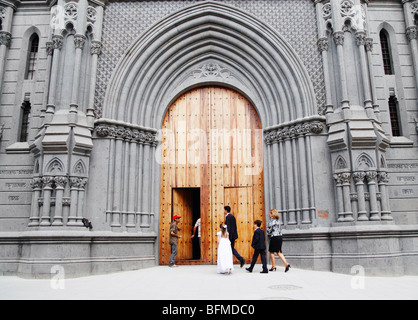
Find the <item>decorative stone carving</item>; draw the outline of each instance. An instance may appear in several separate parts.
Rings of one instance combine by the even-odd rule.
[[[51,41],[47,41],[46,44],[46,51],[48,56],[53,54],[54,47],[54,43]]]
[[[412,2],[410,6],[411,8],[411,12],[414,14],[418,13],[418,1],[414,1],[416,2]]]
[[[56,176],[54,179],[55,184],[58,190],[59,189],[64,189],[68,181],[68,179],[64,176]]]
[[[155,147],[158,145],[156,133],[148,132],[144,130],[139,130],[135,128],[125,127],[116,127],[111,125],[103,124],[99,124],[95,129],[96,135],[101,138],[107,138],[118,139],[130,142],[134,142],[140,144],[147,144]]]
[[[375,181],[377,177],[377,172],[375,171],[367,171],[366,174],[366,178],[368,182],[368,183],[372,182],[376,182]]]
[[[93,24],[96,20],[96,18],[97,12],[95,8],[91,6],[90,5],[87,9],[87,17],[88,21],[93,22]]]
[[[41,178],[33,178],[31,182],[30,183],[32,189],[34,190],[38,190],[42,189],[43,185],[43,179]]]
[[[316,120],[317,121],[310,121],[294,125],[285,126],[282,128],[275,130],[270,130],[265,132],[264,140],[268,144],[277,143],[284,140],[289,139],[294,139],[300,136],[311,134],[315,134],[317,135],[323,132],[325,125],[324,123]]]
[[[85,36],[80,34],[76,34],[74,37],[74,42],[76,50],[77,48],[82,50],[86,41],[86,37]]]
[[[101,41],[93,40],[91,44],[91,55],[95,55],[93,54],[100,55],[101,53],[102,47],[102,43],[100,42]]]
[[[365,41],[365,45],[366,51],[371,52],[373,51],[373,38],[366,38]]]
[[[346,16],[352,16],[354,13],[354,4],[353,2],[348,0],[345,0],[341,2],[341,14],[343,17]]]
[[[6,8],[1,6],[0,7],[0,19],[5,19],[6,12]]]
[[[411,26],[406,29],[406,35],[408,40],[411,41],[415,39],[417,39],[418,27],[416,26]]]
[[[0,45],[5,45],[6,47],[10,47],[11,40],[12,36],[11,33],[10,33],[6,31],[0,31]]]
[[[44,189],[46,188],[51,189],[53,188],[54,181],[54,177],[50,176],[46,176],[42,178],[42,181]]]
[[[330,3],[328,3],[324,5],[322,9],[322,15],[325,20],[327,20],[331,18],[332,16],[332,7]]]
[[[227,78],[231,77],[231,72],[227,69],[217,64],[216,64],[208,63],[210,64],[205,64],[200,68],[192,72],[192,76],[197,79],[197,78],[208,77],[214,77],[214,78],[218,77],[223,78]]]
[[[77,3],[73,2],[72,2],[65,4],[64,9],[65,17],[69,19],[73,19],[73,20],[77,19],[78,12],[78,8]]]
[[[364,182],[365,176],[366,178],[366,173],[362,171],[358,171],[353,173],[353,178],[356,183]]]
[[[321,52],[326,51],[328,51],[329,47],[328,39],[326,38],[323,38],[319,39],[317,43],[319,51]]]
[[[344,33],[342,31],[338,31],[333,33],[333,37],[334,41],[337,46],[341,46],[344,45]]]
[[[359,31],[355,33],[356,42],[357,46],[365,46],[366,42],[366,33],[363,31]]]
[[[58,49],[61,50],[63,46],[63,36],[59,35],[53,35],[52,38],[53,43],[53,47],[54,49]]]

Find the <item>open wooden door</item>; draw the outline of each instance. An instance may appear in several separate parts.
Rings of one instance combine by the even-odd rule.
[[[263,144],[263,137],[261,125],[257,112],[245,97],[233,90],[217,87],[196,88],[181,96],[169,109],[164,119],[161,150],[162,154],[161,174],[160,245],[160,264],[168,264],[170,255],[169,230],[172,215],[182,211],[186,217],[181,220],[182,250],[178,257],[179,263],[217,264],[217,235],[220,223],[225,221],[224,206],[229,205],[237,220],[239,238],[236,243],[237,251],[249,261],[252,255],[251,241],[253,233],[253,222],[258,219],[264,221]],[[199,261],[190,260],[190,245],[186,242],[191,237],[193,227],[191,223],[187,207],[187,192],[180,189],[199,188],[201,228],[201,257]]]

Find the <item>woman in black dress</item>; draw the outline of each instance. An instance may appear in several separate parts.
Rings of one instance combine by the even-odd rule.
[[[272,267],[269,271],[276,271],[275,260],[275,252],[283,262],[285,266],[285,272],[288,272],[291,266],[287,262],[282,252],[282,244],[283,240],[281,226],[279,219],[279,212],[275,209],[270,210],[270,217],[271,219],[268,226],[267,232],[270,237],[270,243],[269,250],[272,263]]]

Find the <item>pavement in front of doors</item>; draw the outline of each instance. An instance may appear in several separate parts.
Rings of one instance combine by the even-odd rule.
[[[114,299],[157,300],[307,300],[313,299],[318,300],[375,299],[379,300],[392,299],[418,299],[418,276],[388,277],[372,277],[357,275],[346,275],[329,272],[309,271],[292,268],[288,273],[284,273],[284,268],[280,265],[277,271],[266,274],[260,274],[261,265],[257,265],[251,274],[237,265],[231,275],[216,274],[216,266],[211,265],[171,267],[159,266],[140,270],[70,279],[64,279],[59,283],[57,279],[45,280],[31,280],[8,276],[0,277],[0,300],[16,299],[23,300],[29,299],[76,300],[95,299],[101,300]]]

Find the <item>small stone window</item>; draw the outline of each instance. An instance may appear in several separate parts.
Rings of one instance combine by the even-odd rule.
[[[33,34],[29,42],[29,47],[28,58],[25,77],[26,80],[31,80],[35,77],[34,76],[36,69],[36,65],[38,53],[39,45],[39,37],[37,34]]]
[[[389,40],[389,36],[386,30],[382,30],[380,33],[380,40],[382,52],[384,70],[386,75],[393,75],[394,73],[390,44]]]

